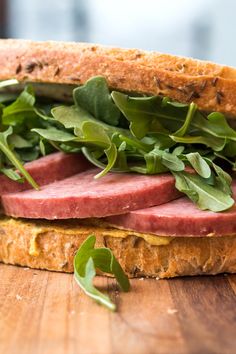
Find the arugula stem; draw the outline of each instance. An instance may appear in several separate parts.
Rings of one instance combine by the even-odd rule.
[[[19,84],[19,81],[15,79],[11,79],[7,80],[0,82],[0,88],[4,88],[5,87],[14,85]]]
[[[150,146],[145,146],[147,145],[143,143],[133,138],[133,139],[127,137],[123,135],[119,135],[120,139],[121,139],[132,146],[136,147],[138,149],[142,150],[146,153],[150,151],[151,150]]]

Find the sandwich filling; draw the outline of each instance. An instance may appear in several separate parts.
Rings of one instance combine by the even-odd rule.
[[[216,112],[208,114],[199,111],[195,103],[184,104],[159,96],[129,95],[116,91],[110,91],[104,78],[98,75],[72,91],[71,86],[64,94],[64,103],[51,98],[56,87],[46,86],[48,98],[42,98],[43,85],[35,86],[41,96],[35,96],[33,85],[26,85],[20,96],[14,92],[15,88],[19,89],[17,81],[11,80],[1,83],[0,108],[2,126],[0,134],[1,180],[0,190],[3,213],[14,218],[24,218],[56,220],[61,219],[82,219],[99,218],[118,229],[129,230],[153,245],[164,245],[163,237],[202,237],[232,235],[236,235],[235,200],[235,186],[229,171],[234,171],[236,151],[236,131],[231,128],[223,114]]]

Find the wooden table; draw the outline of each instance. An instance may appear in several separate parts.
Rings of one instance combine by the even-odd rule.
[[[112,313],[96,304],[83,294],[74,281],[72,275],[27,269],[4,265],[0,265],[0,354],[58,354],[93,353],[97,354],[118,353],[124,354],[131,353],[150,353],[173,354],[186,353],[203,354],[207,353],[236,354],[236,275],[208,277],[190,277],[182,279],[162,280],[151,279],[145,280],[132,280],[132,290],[128,293],[118,293],[114,280],[100,277],[96,278],[96,284],[101,287],[107,289],[110,295],[117,304],[118,312]]]

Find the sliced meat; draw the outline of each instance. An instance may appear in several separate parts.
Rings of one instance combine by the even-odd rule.
[[[168,174],[149,176],[134,174],[128,174],[110,173],[99,179],[94,179],[94,177],[100,170],[96,169],[92,169],[55,183],[42,187],[40,191],[29,191],[13,194],[4,195],[2,198],[3,207],[6,214],[15,217],[55,219],[102,217],[110,215],[125,213],[131,210],[139,209],[142,207],[147,207],[164,203],[180,196],[180,194],[175,188],[175,181],[172,175]]]
[[[38,159],[32,162],[26,163],[24,166],[30,174],[40,186],[54,182],[65,178],[87,169],[92,165],[86,160],[82,154],[66,154],[59,152],[57,152]],[[21,183],[16,182],[1,174],[0,177],[0,195],[17,192],[33,188],[27,182]]]
[[[150,233],[162,236],[222,236],[236,234],[236,206],[234,205],[230,210],[220,213],[216,213],[209,211],[203,211],[199,209],[187,198],[183,197],[171,202],[161,205],[145,209],[133,211],[124,215],[118,215],[105,219],[108,223],[116,227],[121,228],[128,229],[145,233]],[[236,183],[234,183],[233,188],[234,199],[236,200]]]

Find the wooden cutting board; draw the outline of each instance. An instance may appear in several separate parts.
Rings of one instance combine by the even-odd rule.
[[[207,353],[236,354],[236,275],[204,277],[189,277],[180,279],[162,280],[151,279],[143,280],[132,280],[132,290],[128,293],[119,293],[114,280],[100,277],[96,277],[96,284],[102,288],[106,289],[118,306],[118,312],[112,313],[98,305],[85,296],[74,281],[72,275],[20,268],[12,266],[0,265],[0,353],[7,354],[76,354],[111,354],[144,353],[179,354],[186,353],[203,354]]]

